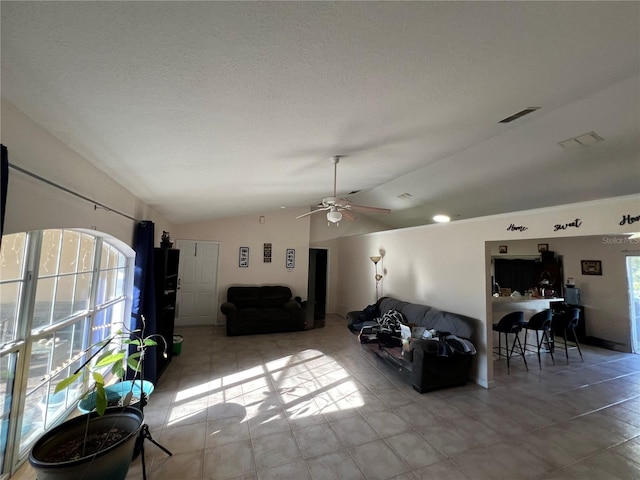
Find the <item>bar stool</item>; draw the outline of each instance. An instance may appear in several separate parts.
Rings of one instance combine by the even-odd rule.
[[[530,329],[536,332],[536,346],[539,365],[539,369],[541,369],[541,358],[540,353],[543,342],[546,342],[547,348],[551,355],[553,365],[555,365],[555,360],[553,356],[553,352],[552,343],[550,338],[552,319],[552,309],[546,309],[536,313],[523,326],[525,330],[525,342],[524,349],[527,350],[527,346],[532,344],[527,344],[527,335]],[[540,336],[540,331],[543,334]]]
[[[564,347],[559,348],[564,348],[567,362],[567,366],[569,363],[569,358],[568,351],[570,347],[567,346],[567,338],[569,330],[572,333],[574,341],[580,355],[581,361],[584,362],[575,330],[580,319],[580,308],[569,308],[565,315],[560,317],[562,323],[564,342]]]
[[[517,342],[527,371],[528,371],[528,367],[525,356],[525,353],[519,338],[519,334],[523,328],[524,320],[524,313],[521,311],[516,311],[507,314],[501,318],[497,324],[493,324],[493,331],[499,332],[499,343],[497,355],[506,357],[507,361],[508,374],[510,374],[510,358]],[[508,334],[515,334],[514,339],[510,350],[509,351],[508,338]],[[502,354],[501,341],[502,333],[505,337],[505,348],[506,354]]]

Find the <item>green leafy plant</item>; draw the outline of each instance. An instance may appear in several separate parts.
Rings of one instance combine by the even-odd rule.
[[[145,322],[142,317],[143,330],[119,330],[110,337],[89,346],[83,353],[95,352],[90,359],[100,354],[94,363],[87,361],[70,376],[59,382],[55,389],[55,393],[65,390],[82,378],[87,379],[93,384],[93,388],[88,390],[83,398],[95,391],[96,409],[99,415],[103,415],[108,405],[108,397],[105,388],[106,381],[112,378],[123,379],[128,368],[134,372],[134,378],[141,375],[144,358],[147,348],[158,345],[156,338],[161,339],[164,345],[164,356],[167,357],[167,341],[160,335],[155,333],[144,338],[143,334]],[[121,402],[123,406],[129,405],[133,391],[133,382],[132,388]],[[131,345],[136,347],[137,351],[128,356],[127,354]],[[112,377],[106,376],[102,373],[108,366]],[[105,349],[114,342],[119,343],[118,347],[111,349]]]

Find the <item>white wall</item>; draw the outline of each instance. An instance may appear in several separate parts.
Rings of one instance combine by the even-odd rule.
[[[220,242],[220,255],[218,277],[218,302],[222,305],[226,300],[226,291],[230,285],[283,285],[291,287],[294,297],[307,298],[309,246],[309,218],[295,219],[306,209],[285,209],[276,211],[244,216],[179,225],[172,232],[172,238],[186,240],[202,240]],[[239,268],[239,247],[250,247],[249,268]],[[286,269],[285,251],[290,248],[295,249],[295,267],[290,271]],[[272,243],[272,263],[263,263],[263,243]],[[219,312],[218,323],[225,324],[224,316]],[[262,215],[266,220],[261,224],[259,220]]]
[[[640,239],[630,239],[626,236],[612,234],[604,235],[558,238],[550,238],[489,243],[492,256],[498,256],[498,245],[505,245],[509,248],[507,255],[537,255],[537,243],[549,243],[549,249],[563,258],[564,279],[574,277],[577,287],[581,289],[581,303],[585,309],[585,317],[586,335],[595,337],[615,343],[617,349],[627,352],[631,351],[630,339],[631,337],[629,305],[629,291],[627,287],[626,256],[631,254],[640,255]],[[602,264],[602,276],[582,275],[581,260],[600,260]]]
[[[473,373],[474,380],[484,386],[491,386],[493,378],[489,339],[491,311],[489,276],[491,251],[488,241],[540,238],[562,238],[587,235],[630,233],[640,229],[640,224],[619,226],[622,215],[640,216],[640,195],[614,199],[480,218],[440,225],[429,225],[338,239],[340,260],[337,275],[340,280],[338,310],[340,314],[359,309],[373,302],[375,289],[372,264],[368,256],[383,252],[382,266],[385,276],[382,282],[383,295],[396,296],[405,300],[431,305],[478,319],[477,329],[473,340],[478,350]],[[555,231],[555,225],[570,223],[580,218],[580,226]],[[525,227],[521,230],[510,229],[510,225]]]
[[[157,244],[159,245],[162,230],[171,230],[172,226],[166,219],[68,147],[57,138],[33,122],[11,104],[3,99],[1,104],[2,126],[1,141],[7,148],[10,163],[134,218],[152,220],[156,225]],[[4,228],[4,234],[52,228],[85,228],[107,233],[132,246],[135,222],[112,212],[93,209],[95,205],[20,172],[10,168],[6,216]]]
[[[385,218],[383,214],[375,214],[365,215],[357,213],[357,221],[350,221],[344,220],[337,225],[328,223],[325,215],[318,213],[310,217],[310,248],[323,248],[328,250],[328,284],[326,304],[326,313],[337,313],[340,309],[338,303],[338,293],[342,285],[341,278],[337,275],[340,258],[340,250],[337,242],[338,238],[388,230],[393,228],[383,222]],[[374,273],[372,264],[372,277]],[[344,288],[349,288],[347,283]]]

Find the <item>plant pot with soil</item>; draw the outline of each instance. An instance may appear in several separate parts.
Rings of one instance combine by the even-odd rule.
[[[143,424],[144,417],[141,409],[129,406],[137,388],[138,395],[137,404],[145,404],[144,381],[140,377],[146,349],[158,343],[151,337],[158,337],[163,341],[165,353],[167,346],[165,339],[156,334],[146,337],[140,336],[140,331],[126,332],[119,331],[110,338],[87,348],[86,353],[96,351],[73,375],[57,384],[56,393],[70,387],[83,375],[93,380],[93,387],[85,397],[93,396],[95,411],[73,418],[46,432],[33,446],[29,455],[29,462],[36,472],[38,480],[125,480]],[[127,365],[134,374],[134,380],[127,383],[129,390],[124,395],[121,406],[108,408],[110,390],[105,385],[104,371],[109,368],[113,377],[123,379]],[[115,339],[118,347],[110,351],[105,348]],[[137,348],[137,352],[127,356],[130,344]],[[97,360],[92,360],[104,350]]]
[[[102,416],[95,411],[69,420],[47,432],[33,445],[28,461],[36,471],[38,480],[78,480],[82,479],[101,480],[125,479],[131,462],[136,442],[143,424],[143,414],[139,409],[131,407],[116,407],[107,409]]]

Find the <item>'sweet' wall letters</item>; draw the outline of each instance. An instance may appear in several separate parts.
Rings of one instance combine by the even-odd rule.
[[[558,224],[554,225],[554,232],[560,230],[565,230],[570,227],[577,228],[579,228],[582,224],[581,220],[578,218],[573,221],[568,223],[562,224]]]

